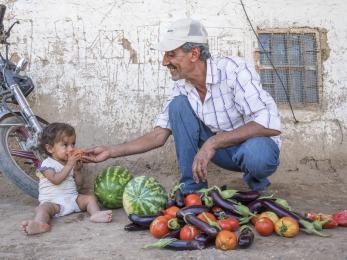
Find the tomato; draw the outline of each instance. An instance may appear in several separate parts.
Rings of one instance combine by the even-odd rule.
[[[274,225],[271,219],[266,217],[261,217],[263,218],[259,218],[257,222],[256,220],[255,228],[258,233],[263,236],[267,236],[272,234],[274,230]]]
[[[342,210],[344,211],[340,211],[334,214],[332,218],[339,226],[342,226],[347,227],[347,210]]]
[[[202,202],[199,196],[200,195],[194,194],[190,194],[185,197],[184,202],[185,206],[200,205],[202,205]]]
[[[204,214],[208,217],[210,221],[216,222],[217,221],[216,217],[212,214],[208,212],[204,212]],[[205,217],[204,217],[203,213],[202,213],[197,216],[200,220],[201,220],[207,223],[209,223]]]
[[[235,233],[227,230],[223,230],[218,233],[216,238],[215,243],[217,249],[226,250],[231,250],[236,248],[237,244],[237,237]]]
[[[321,221],[323,221],[329,218],[331,219],[326,223],[323,226],[324,229],[329,229],[336,228],[338,225],[338,223],[333,219],[331,215],[324,214],[319,214],[320,220]]]
[[[256,215],[251,218],[251,222],[254,226],[255,224],[259,219],[260,214],[254,214]]]
[[[275,232],[279,235],[285,237],[292,237],[296,236],[299,232],[299,225],[297,221],[290,217],[281,217],[275,224]]]
[[[268,211],[266,211],[262,213],[259,216],[259,218],[266,217],[272,220],[273,224],[275,224],[279,219],[279,218],[274,212]]]
[[[159,238],[163,237],[165,234],[169,233],[168,222],[169,218],[165,216],[160,216],[156,218],[155,218],[151,224],[150,227],[150,232],[154,237]]]
[[[68,155],[70,156],[75,155],[83,156],[86,155],[84,151],[82,149],[78,149],[76,148],[72,150],[71,150]]]
[[[180,234],[179,236],[181,240],[194,240],[195,237],[200,234],[200,230],[197,228],[188,224],[181,229]]]
[[[229,217],[229,218],[218,220],[217,222],[223,230],[234,231],[238,230],[240,226],[239,220],[237,218],[233,217]]]
[[[168,208],[162,211],[162,213],[165,215],[170,217],[168,218],[174,218],[176,217],[176,213],[181,209],[176,206],[172,206]]]

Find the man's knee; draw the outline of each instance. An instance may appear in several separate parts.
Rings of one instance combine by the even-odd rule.
[[[258,140],[254,140],[245,145],[242,150],[243,154],[242,153],[243,161],[244,171],[246,171],[254,177],[258,179],[265,178],[269,176],[275,172],[279,164],[279,150],[275,145],[270,138],[266,137],[257,137]]]
[[[171,112],[175,111],[175,112],[184,110],[189,104],[187,97],[183,95],[181,95],[174,97],[174,99],[170,102],[169,107],[169,111]]]

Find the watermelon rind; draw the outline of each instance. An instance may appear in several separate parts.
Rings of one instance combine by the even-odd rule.
[[[127,215],[131,214],[146,215],[156,215],[160,210],[164,209],[167,201],[167,194],[164,187],[153,177],[147,176],[139,176],[132,179],[126,186],[123,195],[123,207]]]
[[[123,205],[122,200],[124,189],[127,184],[133,177],[128,170],[123,167],[119,166],[110,166],[103,170],[96,178],[94,186],[94,192],[99,202],[105,207],[110,209],[121,208]]]

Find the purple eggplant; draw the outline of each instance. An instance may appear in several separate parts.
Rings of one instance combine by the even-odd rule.
[[[252,230],[249,226],[245,225],[240,228],[240,233],[238,237],[238,246],[243,249],[247,248],[251,246],[254,240],[254,234]]]
[[[219,231],[216,227],[212,226],[205,222],[201,220],[195,215],[191,214],[188,214],[184,216],[184,221],[185,219],[186,223],[196,227],[204,233],[211,237],[215,237],[218,233]]]
[[[260,197],[260,193],[257,191],[250,191],[242,192],[244,191],[239,191],[231,198],[242,203],[249,203],[259,198]]]
[[[201,250],[205,248],[206,248],[206,243],[201,241],[193,240],[188,241],[186,240],[176,240],[172,242],[164,247],[165,248],[175,250]]]
[[[206,246],[212,244],[214,242],[214,238],[204,233],[201,233],[195,237],[194,240],[205,243]]]
[[[135,214],[130,214],[128,217],[128,218],[131,222],[141,226],[149,227],[150,225],[157,216],[159,216],[160,215],[152,216],[143,216]]]
[[[210,192],[210,195],[215,205],[234,214],[238,214],[242,216],[249,216],[251,213],[248,208],[240,203],[234,203],[228,200],[223,199],[217,190],[214,190]]]
[[[135,231],[148,230],[148,227],[143,226],[135,224],[136,223],[130,223],[124,226],[124,230],[129,231]]]
[[[247,205],[250,211],[255,214],[256,212],[258,213],[260,212],[264,209],[263,200],[259,199],[253,201]]]
[[[175,193],[175,196],[176,206],[180,208],[184,207],[184,195],[180,188],[178,188]]]
[[[209,209],[205,206],[201,205],[194,205],[192,206],[188,206],[181,209],[176,213],[176,217],[181,219],[187,214],[192,214],[197,215],[203,212],[209,211],[207,210]]]

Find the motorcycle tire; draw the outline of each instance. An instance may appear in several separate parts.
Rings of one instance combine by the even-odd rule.
[[[23,191],[27,194],[35,198],[39,197],[38,196],[38,179],[35,174],[37,169],[33,164],[31,159],[21,158],[11,155],[12,146],[19,146],[19,143],[24,141],[22,140],[19,142],[16,138],[11,136],[16,136],[18,129],[21,128],[20,132],[21,131],[30,131],[24,127],[12,126],[0,126],[0,171],[13,183]],[[10,125],[23,123],[25,121],[19,117],[11,116],[7,117],[0,121],[0,124],[6,124]],[[37,117],[38,120],[43,127],[48,124],[43,118]]]

